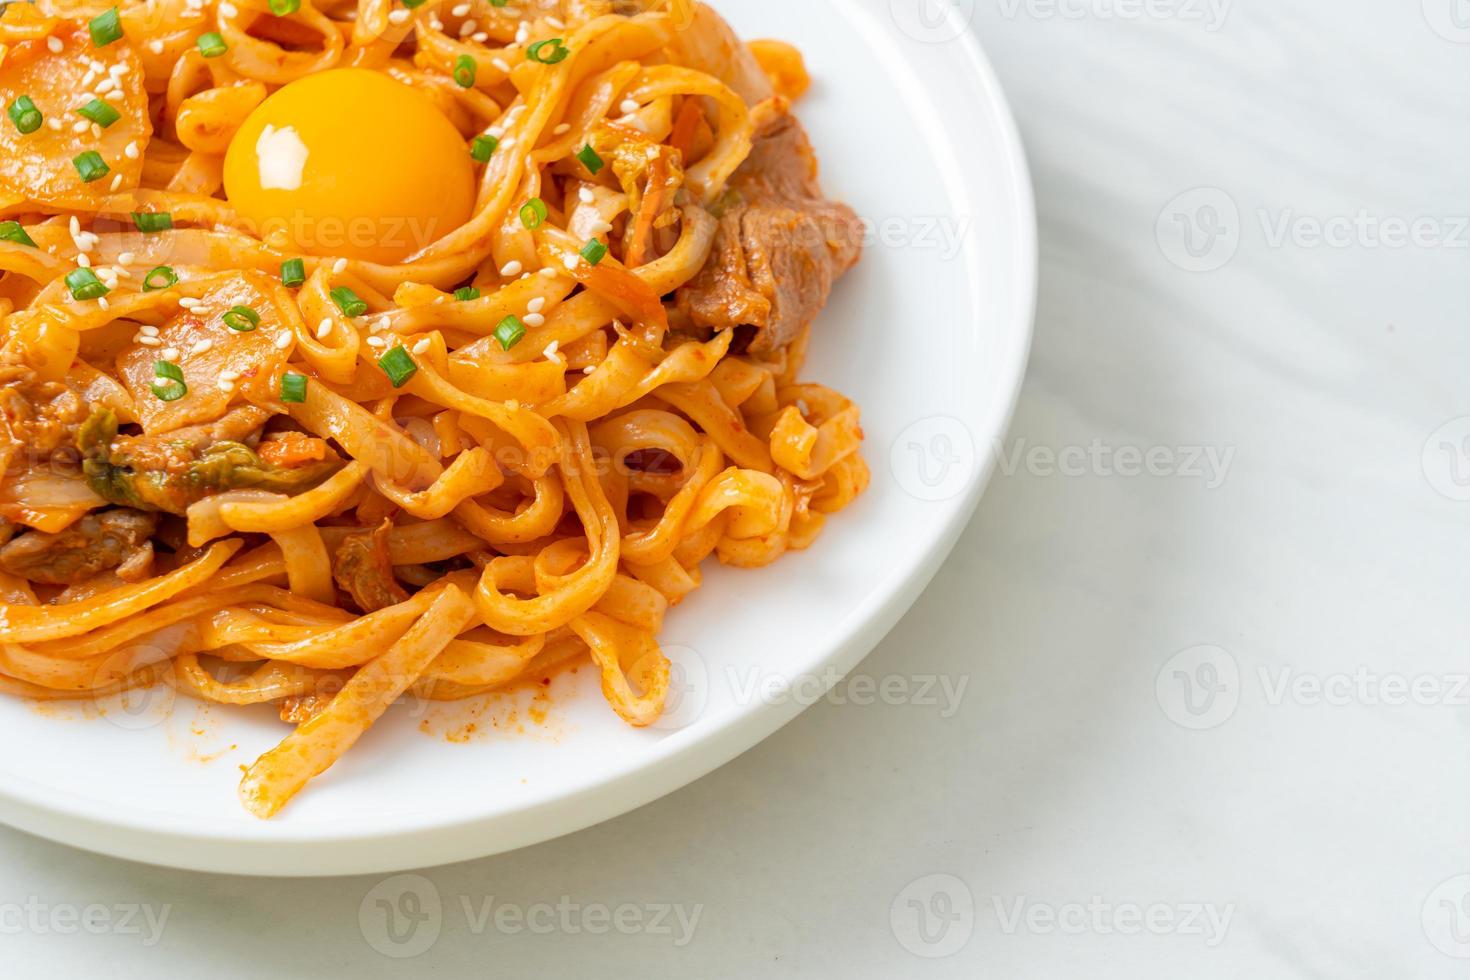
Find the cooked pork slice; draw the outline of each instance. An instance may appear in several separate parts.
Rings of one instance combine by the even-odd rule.
[[[363,612],[370,613],[406,600],[410,597],[396,580],[389,557],[387,537],[392,528],[392,519],[386,519],[378,528],[349,534],[337,549],[333,561],[333,575],[339,587],[348,593]]]
[[[827,302],[834,282],[859,260],[863,228],[856,214],[845,205],[825,199],[819,185],[817,163],[804,130],[779,99],[755,110],[763,118],[751,154],[731,179],[711,256],[702,271],[676,294],[676,305],[698,326],[720,330],[748,327],[755,333],[748,349],[758,354],[775,352],[798,337]]]
[[[56,533],[29,531],[14,538],[0,548],[0,566],[10,573],[40,584],[71,585],[108,569],[117,568],[120,576],[127,580],[123,572],[142,569],[145,575],[152,559],[151,537],[156,527],[156,516],[132,509],[120,508],[88,514],[66,529]]]

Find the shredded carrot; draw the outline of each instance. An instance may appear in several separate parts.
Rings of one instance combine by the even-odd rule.
[[[291,467],[307,462],[322,460],[326,458],[327,450],[326,443],[321,439],[309,437],[302,433],[292,431],[282,433],[259,444],[257,454],[262,461],[270,465],[284,467]]]
[[[703,110],[696,98],[686,97],[683,102],[669,138],[669,145],[680,152],[682,161],[686,166],[690,162],[696,133],[700,122],[703,118]]]
[[[661,154],[651,161],[644,192],[634,228],[625,248],[624,265],[629,268],[636,268],[645,262],[651,245],[655,222],[663,209],[664,201],[668,191],[666,162]]]

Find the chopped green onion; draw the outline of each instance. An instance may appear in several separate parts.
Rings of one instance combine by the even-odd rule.
[[[495,7],[500,8],[507,6],[508,0],[490,0],[491,6]]]
[[[123,35],[123,31],[120,21],[118,9],[115,7],[89,20],[88,28],[94,47],[103,47],[120,39]]]
[[[360,299],[352,289],[344,286],[339,286],[330,290],[330,297],[346,317],[356,317],[365,314],[368,308],[366,302]]]
[[[608,253],[608,247],[598,239],[592,239],[585,244],[580,253],[585,260],[592,266],[597,266]]]
[[[554,38],[533,43],[527,50],[527,56],[529,60],[544,64],[557,64],[566,58],[571,52],[565,47],[562,38]],[[550,51],[542,54],[549,47]]]
[[[605,162],[595,150],[589,145],[585,145],[576,155],[577,159],[582,163],[591,174],[595,175],[605,166]]]
[[[379,359],[378,364],[387,376],[394,388],[399,388],[411,378],[417,371],[418,367],[409,352],[401,346],[397,346],[388,351]]]
[[[65,276],[64,281],[70,291],[73,298],[80,301],[95,299],[105,296],[110,290],[98,278],[90,268],[77,268]]]
[[[0,240],[9,241],[14,243],[32,247],[36,247],[36,243],[31,238],[20,223],[14,220],[7,220],[0,223]]]
[[[154,377],[166,379],[169,383],[165,385],[154,384],[150,386],[152,393],[162,401],[169,402],[182,398],[188,390],[181,367],[169,361],[159,360],[154,363]]]
[[[225,54],[228,48],[220,32],[210,32],[200,36],[196,43],[201,55],[206,58],[213,58]]]
[[[143,279],[143,291],[148,292],[168,288],[178,283],[179,279],[172,267],[161,265],[150,270]]]
[[[481,294],[480,290],[471,286],[466,286],[455,290],[453,294],[454,298],[459,301],[465,301],[474,300],[480,298]]]
[[[479,135],[474,138],[471,147],[471,155],[474,160],[481,163],[487,162],[499,145],[499,141],[496,137],[488,135]]]
[[[509,315],[502,320],[494,331],[495,338],[501,343],[502,349],[508,351],[518,343],[526,335],[526,328],[520,319],[514,315]]]
[[[9,116],[19,132],[23,135],[33,133],[41,127],[44,118],[28,95],[19,95],[9,106],[7,110]]]
[[[100,98],[94,98],[85,105],[77,110],[78,114],[104,128],[109,127],[120,118],[120,113],[106,101]]]
[[[171,213],[165,212],[132,212],[131,216],[136,227],[140,232],[153,233],[173,229],[173,221]]]
[[[533,198],[520,208],[519,216],[522,223],[528,230],[534,230],[540,227],[548,217],[549,211],[544,201],[539,198]]]
[[[470,88],[475,84],[477,69],[475,61],[467,55],[460,55],[455,61],[452,74],[455,81],[461,88]]]
[[[295,13],[300,9],[300,0],[269,0],[269,7],[272,13],[278,17],[285,16]]]
[[[305,399],[308,379],[305,375],[289,372],[282,374],[281,383],[281,401],[287,403],[303,403]]]
[[[240,332],[250,332],[257,328],[261,319],[259,314],[251,308],[246,306],[234,306],[222,316],[223,321],[230,329]]]
[[[281,265],[281,280],[284,286],[295,287],[302,285],[305,281],[304,261],[300,257],[284,261]]]
[[[84,152],[73,158],[73,164],[84,182],[90,182],[105,176],[110,170],[98,152],[90,150]]]
[[[414,9],[422,5],[427,0],[402,0],[402,3],[405,8]]]

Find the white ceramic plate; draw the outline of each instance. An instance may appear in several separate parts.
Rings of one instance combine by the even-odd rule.
[[[547,840],[629,811],[706,774],[773,732],[859,662],[909,606],[946,556],[978,499],[1019,388],[1028,350],[1035,286],[1035,223],[1024,155],[1001,91],[974,39],[952,11],[926,0],[717,0],[743,37],[782,37],[802,47],[817,84],[798,107],[822,160],[825,188],[872,221],[874,232],[862,263],[841,283],[816,327],[806,376],[844,391],[861,403],[874,484],[851,509],[832,520],[813,548],[756,571],[709,567],[704,587],[670,615],[663,640],[676,666],[678,690],[665,723],[642,732],[625,726],[605,705],[589,668],[557,681],[541,705],[525,694],[458,706],[399,705],[271,822],[247,816],[235,799],[240,768],[286,734],[270,711],[207,707],[160,690],[132,703],[43,708],[5,698],[0,710],[0,821],[72,845],[153,863],[229,873],[303,875],[381,872],[472,858]]]

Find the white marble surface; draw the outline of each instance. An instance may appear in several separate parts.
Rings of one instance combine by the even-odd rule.
[[[372,879],[269,881],[197,875],[111,861],[0,829],[0,950],[7,978],[105,973],[109,976],[815,976],[1093,978],[1464,977],[1470,952],[1470,767],[1465,749],[1470,655],[1462,623],[1470,579],[1464,536],[1470,493],[1470,420],[1436,435],[1443,423],[1470,416],[1470,42],[1470,4],[1455,0],[1336,0],[966,0],[1011,99],[1031,154],[1041,223],[1042,276],[1035,353],[1001,473],[935,584],[860,670],[908,684],[908,703],[821,703],[740,760],[662,801],[600,827],[515,854],[424,872],[443,909],[414,961],[389,959],[365,909],[404,890]],[[66,917],[94,903],[168,914],[155,943],[146,917],[82,929]],[[1153,473],[1131,476],[1128,446],[1150,451]],[[959,696],[916,696],[931,677]]]

